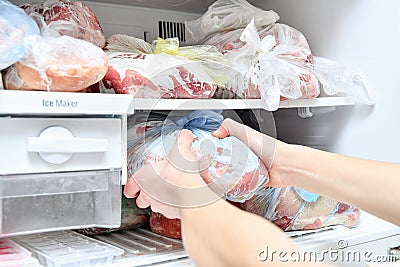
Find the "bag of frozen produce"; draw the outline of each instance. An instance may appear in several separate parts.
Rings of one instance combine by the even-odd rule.
[[[192,131],[195,137],[192,146],[193,151],[201,156],[200,161],[200,165],[205,167],[200,174],[205,181],[216,189],[225,199],[237,202],[244,202],[252,196],[253,192],[268,181],[268,175],[266,167],[259,159],[245,144],[235,137],[229,137],[221,139],[212,136],[211,133],[219,127],[223,117],[219,111],[201,110],[192,112],[186,116],[164,116],[161,114],[136,114],[130,117],[131,123],[135,125],[128,131],[128,175],[129,177],[142,166],[165,159],[174,144],[180,130],[184,129],[188,129]]]
[[[103,48],[107,42],[99,22],[95,15],[84,3],[77,1],[55,0],[47,0],[40,3],[28,3],[20,5],[26,13],[33,17],[41,19],[44,21],[48,28],[56,32],[61,35],[65,35],[90,42],[99,47]]]
[[[39,29],[35,21],[25,14],[23,10],[5,0],[0,0],[0,70],[5,69],[20,59],[26,49],[25,45],[30,36],[39,35],[40,33]]]
[[[250,199],[245,202],[242,206],[244,210],[248,211],[261,216],[267,219],[275,224],[285,231],[304,230],[312,230],[335,225],[343,225],[347,227],[354,227],[358,225],[360,216],[360,210],[356,208],[325,197],[316,195],[309,199],[308,195],[304,196],[305,191],[292,187],[287,187],[283,188],[262,188]]]
[[[148,209],[142,209],[137,207],[136,203],[136,199],[129,199],[122,196],[121,209],[121,226],[117,228],[100,228],[96,227],[75,230],[81,233],[87,235],[91,235],[112,232],[127,229],[134,229],[138,228],[147,224],[149,220],[150,212]]]
[[[211,98],[216,90],[218,84],[225,84],[228,78],[224,76],[225,60],[222,54],[217,51],[215,47],[211,46],[202,46],[180,47],[178,38],[165,39],[167,40],[159,39],[151,45],[142,40],[125,35],[112,35],[108,40],[107,53],[109,61],[109,65],[107,73],[102,81],[102,91],[114,93],[131,94],[138,98]]]
[[[187,43],[194,44],[202,43],[202,40],[208,36],[213,34],[245,28],[253,18],[257,28],[262,28],[269,27],[279,19],[279,16],[273,11],[266,11],[256,7],[243,0],[218,0],[209,6],[207,11],[199,18],[197,20],[185,22],[185,28],[187,40]]]

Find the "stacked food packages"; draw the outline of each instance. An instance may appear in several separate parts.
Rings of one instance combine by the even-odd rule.
[[[108,62],[107,56],[102,49],[105,44],[105,37],[98,21],[93,12],[84,4],[80,2],[58,1],[48,1],[38,4],[30,4],[22,5],[25,11],[13,5],[5,0],[1,0],[1,5],[7,6],[0,15],[0,22],[4,33],[0,36],[2,43],[10,44],[5,48],[18,50],[11,62],[7,57],[2,57],[2,60],[8,59],[8,63],[4,64],[3,68],[10,66],[4,73],[4,84],[6,89],[58,91],[70,91],[75,92],[82,91],[101,80],[107,72]]]

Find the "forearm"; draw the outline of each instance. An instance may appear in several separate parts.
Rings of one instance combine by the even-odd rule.
[[[297,250],[300,254],[300,249],[281,230],[271,223],[260,217],[241,210],[233,206],[222,200],[215,203],[199,208],[181,210],[183,239],[186,247],[191,257],[199,267],[204,266],[278,266],[283,265],[310,266],[310,263],[290,262],[289,252]],[[288,260],[288,262],[279,258],[278,253],[280,251],[288,252],[285,256]],[[268,249],[269,257],[265,259],[266,254],[258,254],[267,247]],[[276,251],[275,255],[270,256],[273,251]]]
[[[288,185],[292,185],[298,187],[353,205],[394,223],[400,225],[400,194],[395,193],[400,186],[400,164],[378,162],[340,155],[326,152],[302,146],[288,145],[288,153],[286,157],[286,164],[281,164],[279,171]]]

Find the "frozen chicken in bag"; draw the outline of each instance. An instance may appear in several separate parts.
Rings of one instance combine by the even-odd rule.
[[[104,92],[131,94],[138,98],[211,98],[216,90],[218,84],[222,84],[226,82],[227,77],[224,77],[225,59],[213,46],[206,46],[179,47],[179,42],[177,38],[168,39],[166,40],[158,39],[153,46],[139,39],[124,35],[114,35],[109,38],[107,48],[107,55],[109,59],[109,64],[108,71],[102,82]]]
[[[268,173],[266,168],[256,155],[243,143],[234,137],[229,137],[221,139],[212,136],[211,133],[219,127],[224,117],[217,111],[195,111],[186,116],[166,117],[161,115],[155,114],[155,118],[151,118],[152,114],[145,118],[139,114],[134,115],[129,119],[136,122],[134,126],[128,131],[128,175],[130,176],[138,170],[141,166],[165,159],[174,144],[180,130],[184,129],[188,129],[192,131],[195,137],[192,146],[193,151],[201,156],[201,160],[202,166],[207,166],[200,174],[203,179],[208,183],[213,185],[228,200],[239,202],[244,202],[252,196],[253,192],[268,181]],[[208,144],[208,149],[204,149],[204,144]]]
[[[24,56],[16,63],[15,70],[11,69],[6,75],[6,81],[7,89],[42,90],[55,91],[69,91],[73,92],[80,91],[101,80],[107,72],[107,58],[105,53],[98,47],[88,42],[67,36],[55,37],[47,36],[49,37],[35,36],[27,46]]]

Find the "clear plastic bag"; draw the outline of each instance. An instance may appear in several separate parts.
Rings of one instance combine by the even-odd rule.
[[[353,97],[357,102],[370,105],[374,104],[374,101],[372,97],[369,92],[369,87],[366,82],[362,75],[355,70],[332,60],[320,57],[314,57],[314,67],[313,72],[320,82],[322,86],[323,91],[328,95],[334,95],[342,92],[348,95]]]
[[[56,32],[61,35],[65,35],[90,42],[99,47],[103,48],[107,42],[99,22],[95,15],[84,3],[76,1],[54,0],[48,0],[41,3],[25,4],[21,6],[25,11],[28,14],[34,17],[39,16],[47,24],[47,28]]]
[[[211,46],[207,46],[179,47],[179,40],[175,38],[164,40],[160,39],[155,42],[151,48],[142,40],[132,37],[119,35],[117,36],[111,36],[107,48],[112,47],[107,53],[109,60],[109,66],[108,71],[102,82],[104,92],[111,91],[116,93],[131,94],[138,98],[211,98],[215,92],[218,84],[226,83],[227,78],[224,74],[225,62],[223,55]],[[122,51],[117,52],[118,48]]]
[[[286,187],[284,188],[261,188],[252,198],[245,202],[242,206],[245,210],[261,216],[267,219],[275,224],[285,231],[304,230],[312,230],[334,225],[342,225],[348,227],[354,227],[358,225],[359,221],[360,213],[359,209],[337,201],[321,196],[310,201],[304,200],[302,196],[303,191],[293,187]]]
[[[22,79],[22,83],[18,83],[23,87],[11,89],[47,90],[52,91],[80,91],[101,80],[107,72],[107,57],[103,50],[96,46],[88,42],[67,36],[55,37],[49,37],[33,36],[30,42],[26,44],[26,50],[24,55],[16,64],[17,76]]]
[[[270,28],[257,31],[253,21],[239,34],[240,38],[230,33],[225,33],[217,34],[222,36],[227,35],[227,38],[220,38],[220,42],[215,45],[216,38],[214,37],[205,41],[206,44],[213,44],[223,50],[224,55],[227,59],[231,68],[229,72],[230,80],[227,86],[234,94],[240,98],[262,98],[268,110],[276,110],[279,106],[279,101],[283,99],[314,98],[320,94],[318,79],[310,71],[313,67],[313,58],[307,42],[304,36],[298,31],[286,25],[280,24],[276,24]],[[236,30],[235,34],[240,33]]]
[[[185,22],[185,27],[188,44],[198,44],[202,39],[211,34],[243,28],[253,19],[257,28],[262,28],[271,25],[279,20],[279,16],[273,11],[266,11],[253,6],[244,0],[218,0],[209,6],[208,10],[199,18],[197,20]]]
[[[159,161],[165,159],[174,144],[178,134],[181,129],[188,129],[193,132],[195,139],[192,145],[192,149],[201,156],[202,166],[209,166],[201,172],[202,178],[209,184],[213,183],[218,191],[224,193],[226,199],[237,202],[243,202],[251,197],[257,189],[268,181],[268,173],[266,167],[250,149],[238,139],[234,137],[229,137],[222,139],[215,138],[211,134],[212,131],[217,129],[224,118],[219,112],[213,111],[194,111],[187,116],[181,117],[172,117],[166,118],[162,115],[156,114],[154,118],[141,115],[134,115],[129,119],[135,121],[135,125],[128,131],[128,174],[130,176],[143,165]],[[203,147],[208,143],[208,148]],[[139,122],[144,119],[147,122]]]
[[[34,20],[27,16],[23,10],[5,0],[0,0],[0,52],[1,56],[0,61],[0,70],[4,69],[8,67],[19,60],[25,51],[25,44],[30,36],[39,35],[40,33],[39,29]]]

